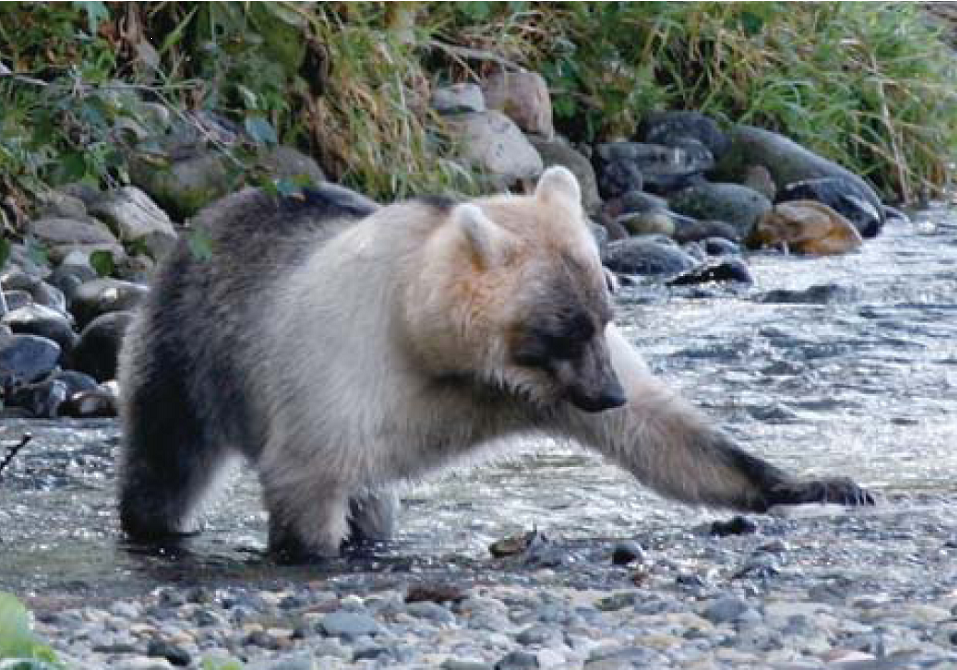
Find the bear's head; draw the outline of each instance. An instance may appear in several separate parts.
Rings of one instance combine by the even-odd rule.
[[[566,401],[583,410],[595,412],[624,405],[625,394],[611,364],[605,333],[612,316],[609,286],[582,209],[578,182],[572,173],[563,167],[552,167],[543,174],[532,196],[503,195],[455,205],[427,248],[423,278],[431,289],[415,297],[417,304],[410,306],[413,324],[425,358],[441,372],[464,374],[544,407]]]

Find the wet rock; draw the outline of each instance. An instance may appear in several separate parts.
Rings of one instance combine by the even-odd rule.
[[[702,612],[701,616],[714,624],[719,624],[732,622],[738,619],[751,609],[747,602],[739,598],[732,596],[725,596],[712,601],[708,604]]]
[[[713,162],[709,157],[696,156],[681,148],[631,142],[612,142],[598,145],[596,149],[596,165],[600,193],[607,198],[619,197],[632,190],[639,191],[645,190],[658,194],[665,194],[684,187],[700,179],[701,174],[712,166]]]
[[[415,602],[410,604],[405,608],[408,614],[415,617],[432,621],[439,624],[447,624],[455,622],[455,617],[449,610],[442,606],[432,602]]]
[[[52,340],[34,335],[23,334],[15,335],[0,345],[0,381],[9,380],[17,380],[22,383],[29,383],[37,381],[51,372],[57,365],[61,357],[61,350],[58,344]]]
[[[529,532],[511,536],[495,541],[488,548],[493,557],[499,558],[511,556],[526,552],[531,545],[538,531],[529,531]]]
[[[540,624],[534,624],[518,633],[515,638],[517,642],[525,646],[538,645],[544,645],[561,638],[561,633],[553,627]]]
[[[78,251],[75,255],[71,254],[64,258],[62,263],[55,269],[49,278],[49,282],[63,293],[67,302],[72,302],[73,296],[77,288],[84,283],[99,278],[96,272],[89,264],[89,255]]]
[[[29,292],[22,290],[12,290],[10,291],[3,291],[3,299],[5,303],[7,313],[17,310],[23,307],[34,305],[32,296]]]
[[[719,262],[700,266],[667,282],[671,286],[693,285],[711,282],[725,282],[729,281],[753,284],[753,278],[746,264],[741,259],[729,259]]]
[[[524,670],[532,668],[539,668],[538,657],[534,654],[520,650],[516,650],[508,653],[500,659],[494,666],[495,670]]]
[[[761,194],[746,187],[737,184],[717,183],[701,183],[682,190],[669,197],[669,204],[674,211],[700,220],[716,220],[725,222],[733,226],[738,236],[742,238],[746,237],[760,218],[772,208],[771,202]]]
[[[676,230],[676,222],[667,210],[659,210],[657,211],[649,211],[629,213],[617,218],[616,222],[625,228],[631,235],[647,235],[658,234],[673,238]]]
[[[697,265],[697,261],[688,254],[675,246],[661,242],[656,239],[647,237],[637,237],[609,242],[602,257],[603,264],[613,271],[625,274],[648,275],[677,275],[692,269]]]
[[[549,140],[530,136],[530,141],[541,157],[544,167],[549,167],[555,165],[561,165],[569,169],[577,177],[582,195],[582,205],[586,212],[594,214],[600,209],[601,205],[595,172],[589,160],[580,153],[563,141],[557,139]]]
[[[904,212],[896,208],[890,206],[884,205],[882,209],[883,209],[884,218],[886,222],[895,221],[893,222],[904,224],[910,224],[912,219]]]
[[[500,111],[514,121],[523,131],[551,138],[554,134],[552,106],[547,84],[542,76],[534,72],[500,72],[491,76],[481,84],[487,109]]]
[[[537,177],[543,170],[542,158],[514,122],[499,111],[490,110],[485,112],[460,115],[449,121],[449,127],[458,138],[464,158],[485,171],[495,184],[509,185],[517,181]]]
[[[94,203],[90,212],[104,220],[125,244],[143,244],[152,258],[158,258],[167,252],[175,244],[177,234],[167,214],[155,204],[145,192],[134,186],[128,186],[110,192]]]
[[[709,237],[703,241],[703,247],[705,252],[710,256],[716,256],[737,255],[741,253],[740,247],[730,240],[722,237]]]
[[[481,89],[478,85],[470,83],[459,83],[446,86],[438,87],[433,90],[430,102],[432,108],[441,114],[454,114],[486,111],[485,99]]]
[[[713,119],[695,111],[666,111],[651,113],[645,116],[639,125],[638,136],[643,142],[671,146],[680,146],[682,141],[690,139],[703,145],[715,159],[720,159],[730,147],[730,140]]]
[[[53,418],[57,416],[59,407],[67,400],[69,389],[64,382],[51,379],[47,379],[40,382],[16,388],[10,395],[8,399],[9,405],[22,408],[30,412],[34,417],[43,418]]]
[[[0,322],[9,326],[12,332],[37,335],[55,341],[60,347],[64,355],[69,355],[73,348],[77,338],[72,329],[70,321],[67,316],[60,312],[51,308],[36,304],[30,304],[10,311],[1,318]]]
[[[83,328],[94,319],[102,314],[119,311],[130,310],[136,307],[149,290],[144,286],[122,280],[106,278],[92,280],[83,284],[76,289],[71,305],[71,311],[75,318],[79,329]]]
[[[328,636],[352,640],[364,635],[375,635],[381,632],[379,624],[370,616],[365,614],[340,610],[325,615],[319,622],[319,631]]]
[[[293,147],[278,145],[261,153],[257,159],[257,164],[265,170],[269,176],[276,179],[299,180],[306,180],[308,185],[317,185],[325,182],[325,176],[315,159]]]
[[[61,291],[38,278],[18,268],[14,268],[3,273],[0,277],[0,286],[4,291],[15,290],[22,290],[28,292],[31,296],[33,301],[41,305],[65,312],[66,308],[66,301]]]
[[[191,656],[186,650],[179,646],[171,643],[160,640],[153,640],[148,644],[147,651],[147,656],[151,657],[164,658],[173,665],[183,667],[188,666],[191,662]]]
[[[719,221],[700,221],[682,215],[672,214],[676,224],[674,233],[672,237],[680,244],[702,241],[708,239],[717,239],[722,238],[727,241],[735,241],[740,239],[737,231],[732,225]]]
[[[737,515],[726,521],[716,521],[711,524],[710,533],[712,536],[723,537],[734,535],[738,535],[753,534],[757,532],[757,523],[746,517]]]
[[[612,564],[622,566],[644,559],[644,550],[639,544],[633,541],[627,540],[616,543],[612,552]]]
[[[133,317],[133,311],[117,311],[100,315],[84,327],[70,359],[72,368],[90,375],[99,381],[106,381],[115,378],[118,354],[123,336]]]
[[[821,305],[839,303],[846,303],[854,300],[856,292],[853,288],[832,283],[812,285],[804,289],[777,289],[769,291],[757,297],[757,301],[768,303],[803,304],[817,304]]]
[[[838,177],[826,177],[817,179],[806,180],[789,184],[779,190],[776,199],[776,203],[800,200],[811,200],[823,203],[849,220],[864,238],[875,237],[880,231],[884,222],[883,207],[875,207],[868,198],[869,194],[860,188],[859,183]]]
[[[458,586],[447,584],[443,584],[425,585],[421,584],[410,587],[405,597],[405,603],[426,602],[433,602],[437,603],[448,602],[459,602],[468,596],[466,592]]]
[[[797,200],[780,203],[760,219],[747,239],[747,243],[751,248],[770,247],[783,247],[793,252],[813,255],[829,255],[849,252],[859,248],[863,241],[855,225],[826,205],[812,200]]]
[[[766,167],[778,189],[782,188],[789,184],[806,180],[827,177],[841,178],[853,182],[859,191],[866,195],[865,199],[875,208],[881,208],[881,203],[875,191],[862,179],[843,167],[812,152],[780,134],[746,125],[737,125],[730,131],[731,147],[718,163],[713,174],[718,178],[736,182],[742,181],[749,167],[759,165]]]
[[[232,191],[236,185],[238,168],[226,154],[198,148],[185,156],[175,158],[147,159],[137,159],[131,162],[130,169],[131,181],[148,194],[160,207],[178,220],[184,220],[198,212],[201,208]]]

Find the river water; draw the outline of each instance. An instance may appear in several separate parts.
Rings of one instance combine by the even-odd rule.
[[[849,475],[877,492],[885,508],[950,503],[957,494],[957,213],[940,207],[919,213],[911,223],[896,223],[854,255],[812,260],[765,252],[748,257],[756,282],[750,287],[711,286],[670,289],[650,284],[630,287],[619,294],[618,319],[629,337],[640,345],[653,368],[705,408],[751,450],[795,472]],[[147,554],[122,544],[113,508],[113,459],[118,443],[117,423],[109,420],[65,421],[9,421],[0,426],[0,447],[16,443],[25,431],[34,436],[0,479],[0,590],[11,590],[41,608],[143,592],[161,583],[213,584],[230,580],[264,582],[315,575],[318,568],[280,568],[263,559],[265,521],[254,480],[242,472],[207,513],[208,530],[190,542],[188,554]],[[420,567],[486,559],[488,542],[534,527],[572,542],[633,536],[643,528],[689,528],[720,515],[665,502],[595,456],[548,445],[525,444],[507,459],[449,473],[407,489],[398,538],[378,554],[382,566],[394,561]],[[364,569],[342,563],[322,570]]]

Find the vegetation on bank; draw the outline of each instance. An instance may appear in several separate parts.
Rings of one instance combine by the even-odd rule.
[[[429,109],[429,91],[436,84],[470,80],[492,71],[522,67],[542,72],[551,86],[558,130],[577,143],[633,137],[643,114],[654,109],[697,109],[726,122],[745,122],[776,130],[870,179],[887,197],[910,201],[939,195],[948,183],[957,149],[957,93],[954,55],[918,3],[544,3],[522,2],[421,3],[185,3],[19,3],[0,4],[0,189],[7,226],[47,187],[81,179],[111,186],[128,182],[130,151],[150,152],[143,101],[195,123],[197,113],[210,112],[243,128],[249,148],[279,142],[298,145],[315,155],[330,176],[382,200],[422,191],[475,189],[472,176],[457,163],[440,119]],[[247,179],[243,146],[236,148],[237,180]]]

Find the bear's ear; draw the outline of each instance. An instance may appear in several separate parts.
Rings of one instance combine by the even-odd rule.
[[[451,215],[453,222],[462,233],[467,243],[472,257],[476,264],[485,269],[493,268],[504,263],[514,247],[515,241],[512,235],[506,230],[487,217],[477,205],[469,203],[464,203],[455,207]]]
[[[543,203],[560,199],[570,202],[571,206],[581,208],[581,191],[576,176],[569,170],[562,166],[554,166],[547,169],[542,175],[537,185],[535,192],[536,199]]]

